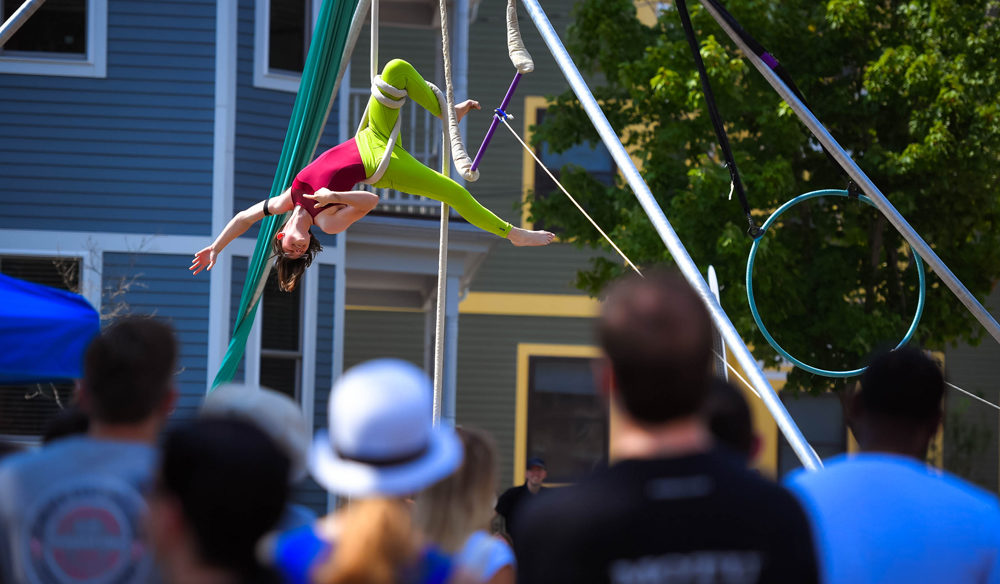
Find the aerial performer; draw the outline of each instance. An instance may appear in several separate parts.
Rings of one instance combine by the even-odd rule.
[[[378,201],[378,195],[365,191],[350,190],[359,182],[368,182],[378,188],[389,188],[434,199],[450,205],[466,220],[481,229],[507,239],[517,246],[543,246],[552,242],[555,236],[551,232],[527,230],[513,226],[482,206],[467,190],[451,179],[427,167],[406,152],[396,138],[399,110],[407,96],[439,118],[443,116],[442,101],[432,88],[408,62],[396,58],[387,63],[374,85],[368,111],[368,124],[351,139],[328,150],[298,173],[291,186],[279,195],[257,203],[237,214],[227,225],[212,244],[195,253],[190,270],[195,274],[212,268],[219,253],[230,243],[267,215],[292,212],[272,242],[280,289],[291,292],[316,254],[323,249],[309,229],[314,225],[325,233],[334,234],[342,232],[373,209]],[[455,106],[456,117],[460,120],[473,109],[480,109],[479,102],[468,100]],[[394,145],[389,156],[383,156],[393,141]]]

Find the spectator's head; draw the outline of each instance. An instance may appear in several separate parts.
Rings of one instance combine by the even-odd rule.
[[[613,378],[613,397],[628,416],[641,424],[655,425],[694,415],[699,411],[707,395],[712,353],[712,324],[706,308],[692,287],[678,273],[660,270],[647,272],[645,279],[632,274],[612,284],[606,294],[598,327],[598,336]]]
[[[102,331],[90,344],[85,354],[83,379],[80,385],[81,405],[93,422],[108,425],[130,425],[142,423],[154,417],[166,418],[173,404],[175,393],[174,384],[177,356],[177,345],[172,327],[160,321],[149,318],[126,318],[115,323]]]
[[[75,406],[71,406],[58,412],[46,422],[42,438],[43,444],[48,444],[53,441],[63,438],[77,435],[86,434],[89,428],[90,422],[89,416],[79,408]]]
[[[720,378],[713,378],[708,398],[705,405],[705,415],[710,430],[717,444],[745,459],[748,463],[754,459],[759,448],[759,441],[754,432],[752,417],[748,404],[742,392],[732,384]]]
[[[271,438],[288,456],[291,464],[290,481],[295,484],[307,476],[306,464],[311,438],[306,420],[301,409],[297,403],[286,395],[270,389],[249,385],[231,383],[219,386],[206,396],[200,410],[200,416],[232,418],[243,420],[256,426]]]
[[[476,530],[487,530],[494,512],[496,477],[496,451],[492,440],[485,434],[477,430],[458,428],[464,451],[464,458],[461,466],[452,474],[419,494],[416,500],[415,520],[425,534],[445,551],[453,553],[459,551],[467,538]]]
[[[168,580],[175,582],[194,581],[199,570],[224,572],[237,581],[267,581],[266,573],[256,560],[255,553],[258,540],[275,526],[284,509],[289,490],[288,482],[289,464],[287,457],[269,437],[253,425],[239,420],[205,417],[169,432],[163,444],[162,458],[154,490],[150,497],[150,539]]]
[[[310,470],[317,481],[333,492],[354,497],[396,497],[416,493],[453,472],[462,460],[461,443],[454,430],[446,425],[434,426],[432,418],[432,389],[430,381],[422,370],[407,362],[393,359],[379,359],[360,364],[345,372],[334,385],[329,403],[330,432],[319,432],[310,452]]]
[[[545,462],[542,458],[536,457],[532,457],[527,460],[525,471],[525,478],[527,486],[532,492],[536,492],[543,484],[547,476],[547,467]]]
[[[337,541],[337,553],[315,569],[314,580],[324,584],[397,582],[402,572],[412,567],[419,550],[419,533],[412,524],[411,513],[401,498],[418,492],[452,473],[462,461],[462,447],[455,430],[446,425],[434,426],[432,419],[432,386],[426,375],[414,365],[400,360],[380,359],[355,366],[343,374],[333,387],[329,405],[330,431],[318,433],[310,453],[310,472],[319,483],[333,492],[363,499],[350,505],[337,524],[344,536]]]
[[[936,433],[942,418],[945,387],[944,377],[939,364],[921,350],[905,347],[882,353],[873,358],[861,377],[856,391],[848,402],[848,417],[862,451],[889,451],[920,458],[924,457],[930,441]]]

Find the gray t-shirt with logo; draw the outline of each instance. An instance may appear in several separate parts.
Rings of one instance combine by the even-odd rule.
[[[142,522],[146,507],[144,496],[151,486],[156,460],[154,447],[140,443],[111,441],[79,436],[59,440],[39,450],[5,458],[0,465],[0,581],[33,584],[139,584],[154,580],[152,559],[145,543]]]

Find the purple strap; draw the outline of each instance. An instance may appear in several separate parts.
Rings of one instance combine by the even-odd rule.
[[[499,123],[499,114],[494,114],[490,127],[475,157],[471,167],[472,172],[477,170],[481,160],[490,141]],[[511,83],[503,100],[499,108],[502,112],[506,110],[522,75],[518,72]]]
[[[776,58],[774,58],[769,52],[765,52],[760,55],[761,58],[772,70],[777,68],[779,64]]]

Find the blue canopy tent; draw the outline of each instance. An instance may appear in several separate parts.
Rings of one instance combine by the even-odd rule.
[[[100,322],[98,312],[80,295],[21,280],[0,274],[0,384],[7,385],[69,380],[81,377],[83,354],[89,342],[99,332]]]

